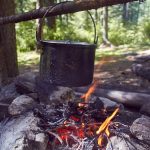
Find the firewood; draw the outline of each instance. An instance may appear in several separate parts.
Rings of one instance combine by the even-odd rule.
[[[150,102],[150,94],[141,93],[131,92],[121,91],[117,90],[113,90],[101,89],[99,88],[95,90],[93,94],[96,96],[100,96],[105,97],[113,101],[124,104],[128,106],[136,107],[138,108],[149,102]],[[86,93],[88,89],[89,88],[85,88],[81,87],[80,88],[76,88],[75,91],[82,93]]]

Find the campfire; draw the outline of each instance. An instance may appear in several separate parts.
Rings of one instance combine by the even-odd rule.
[[[35,82],[31,82],[33,78],[33,73],[29,81],[29,73],[27,77],[20,77],[16,83],[4,88],[0,94],[6,96],[5,101],[9,100],[7,104],[5,103],[1,105],[0,140],[0,149],[2,150],[19,148],[18,149],[24,150],[23,149],[35,150],[33,149],[42,150],[129,150],[127,149],[136,150],[146,150],[150,149],[149,139],[150,131],[150,120],[148,116],[142,116],[138,111],[134,111],[126,107],[119,103],[113,102],[109,99],[105,97],[95,95],[96,92],[100,90],[98,82],[96,80],[90,88],[86,88],[86,92],[80,92],[67,87],[54,87],[48,84],[40,84],[41,86],[39,90],[42,95],[37,95],[34,89],[35,85]],[[144,106],[142,109],[147,110]],[[12,101],[10,104],[10,97]],[[125,95],[123,99],[126,99]]]
[[[97,82],[96,80],[93,84],[85,94],[75,100],[76,101],[65,103],[60,103],[53,107],[56,109],[52,111],[56,112],[52,114],[52,118],[48,119],[44,117],[40,113],[42,121],[39,125],[39,126],[43,128],[49,135],[49,145],[51,149],[61,149],[63,148],[75,150],[75,149],[80,150],[86,149],[90,146],[90,149],[97,149],[104,148],[108,142],[109,138],[113,133],[113,129],[117,127],[113,121],[114,118],[118,115],[119,109],[120,108],[117,108],[113,110],[106,110],[104,107],[103,103],[98,99],[94,100],[95,101],[90,101],[90,97],[91,95],[94,91],[97,86]]]
[[[127,111],[126,113],[126,109],[121,103],[113,102],[108,98],[111,98],[124,102],[124,98],[132,107],[133,102],[137,107],[141,102],[137,98],[133,101],[131,96],[127,95],[135,95],[135,93],[116,92],[100,89],[98,81],[94,81],[90,88],[86,87],[85,91],[73,89],[66,87],[53,86],[53,85],[41,80],[33,81],[33,74],[29,80],[30,75],[27,75],[27,78],[23,77],[18,78],[17,82],[12,86],[16,92],[15,94],[10,89],[10,93],[13,100],[9,105],[2,105],[2,111],[7,110],[3,107],[8,107],[8,113],[11,115],[12,119],[6,118],[0,124],[0,149],[4,150],[7,149],[12,149],[15,147],[22,147],[19,149],[24,149],[24,147],[29,147],[30,149],[45,150],[129,150],[127,149],[135,150],[135,148],[139,150],[148,150],[150,147],[149,140],[150,130],[150,121],[149,117],[137,118],[141,115],[132,112],[129,116]],[[100,67],[105,63],[104,58],[103,61],[97,65]],[[142,101],[148,97],[146,93]],[[20,144],[20,139],[22,140],[22,144]],[[25,144],[24,141],[30,141]],[[8,96],[6,100],[10,99]],[[5,88],[4,90],[9,93]],[[12,137],[8,139],[7,137]],[[144,109],[145,105],[142,109]],[[6,116],[7,112],[5,112]]]

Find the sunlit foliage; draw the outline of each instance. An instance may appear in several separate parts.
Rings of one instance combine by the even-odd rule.
[[[109,7],[109,29],[108,33],[110,42],[114,45],[119,45],[128,44],[132,45],[139,44],[145,45],[150,43],[150,20],[149,22],[150,14],[150,0],[148,0],[144,3],[140,4],[138,2],[130,3],[128,10],[129,15],[125,25],[122,19],[123,10],[123,6],[121,5]],[[94,34],[93,30],[93,25],[91,20],[87,12],[79,12],[79,13],[64,15],[56,17],[56,25],[55,29],[48,28],[45,23],[44,30],[44,39],[51,40],[67,40],[84,41],[88,42],[93,43]],[[17,47],[18,51],[31,51],[36,49],[35,31],[36,29],[36,20],[27,22],[23,22],[16,25],[17,39]],[[36,0],[16,0],[16,9],[17,13],[22,13],[36,8]],[[102,37],[101,30],[102,26],[101,23],[102,9],[101,9],[91,11],[93,17],[96,23],[97,29],[97,33],[99,37],[98,45],[100,45],[102,41]]]

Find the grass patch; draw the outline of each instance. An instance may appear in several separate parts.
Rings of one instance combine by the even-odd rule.
[[[36,53],[38,52],[32,51],[30,52],[18,52],[18,60],[19,66],[25,66],[38,65],[39,63],[40,58],[40,54]]]
[[[100,60],[101,60],[102,57],[118,57],[116,58],[125,57],[123,56],[130,54],[128,55],[132,54],[142,51],[150,49],[150,46],[140,46],[136,45],[132,46],[131,46],[126,45],[117,47],[109,48],[98,48],[96,51],[96,57],[95,61],[96,63]],[[19,66],[25,66],[25,67],[38,65],[40,60],[40,54],[34,51],[30,51],[32,52],[18,52],[18,60]]]
[[[127,55],[133,55],[139,52],[144,51],[150,49],[150,46],[134,45],[132,46],[126,45],[122,46],[121,46],[109,48],[98,48],[96,51],[96,60],[95,58],[96,64],[101,58],[106,57],[116,57],[118,58],[123,57]]]

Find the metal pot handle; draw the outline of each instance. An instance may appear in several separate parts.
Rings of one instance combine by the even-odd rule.
[[[43,23],[46,16],[48,12],[51,12],[56,6],[61,4],[64,3],[69,2],[73,2],[71,1],[64,1],[66,2],[61,2],[54,5],[46,11],[44,15],[41,19],[41,23],[39,27],[37,27],[36,32],[36,39],[38,44],[40,44],[41,38],[42,40],[42,35]],[[97,44],[98,38],[97,34],[96,25],[93,17],[90,12],[90,11],[87,10],[88,14],[89,14],[91,19],[93,23],[94,31],[94,38],[93,43],[96,44]]]

